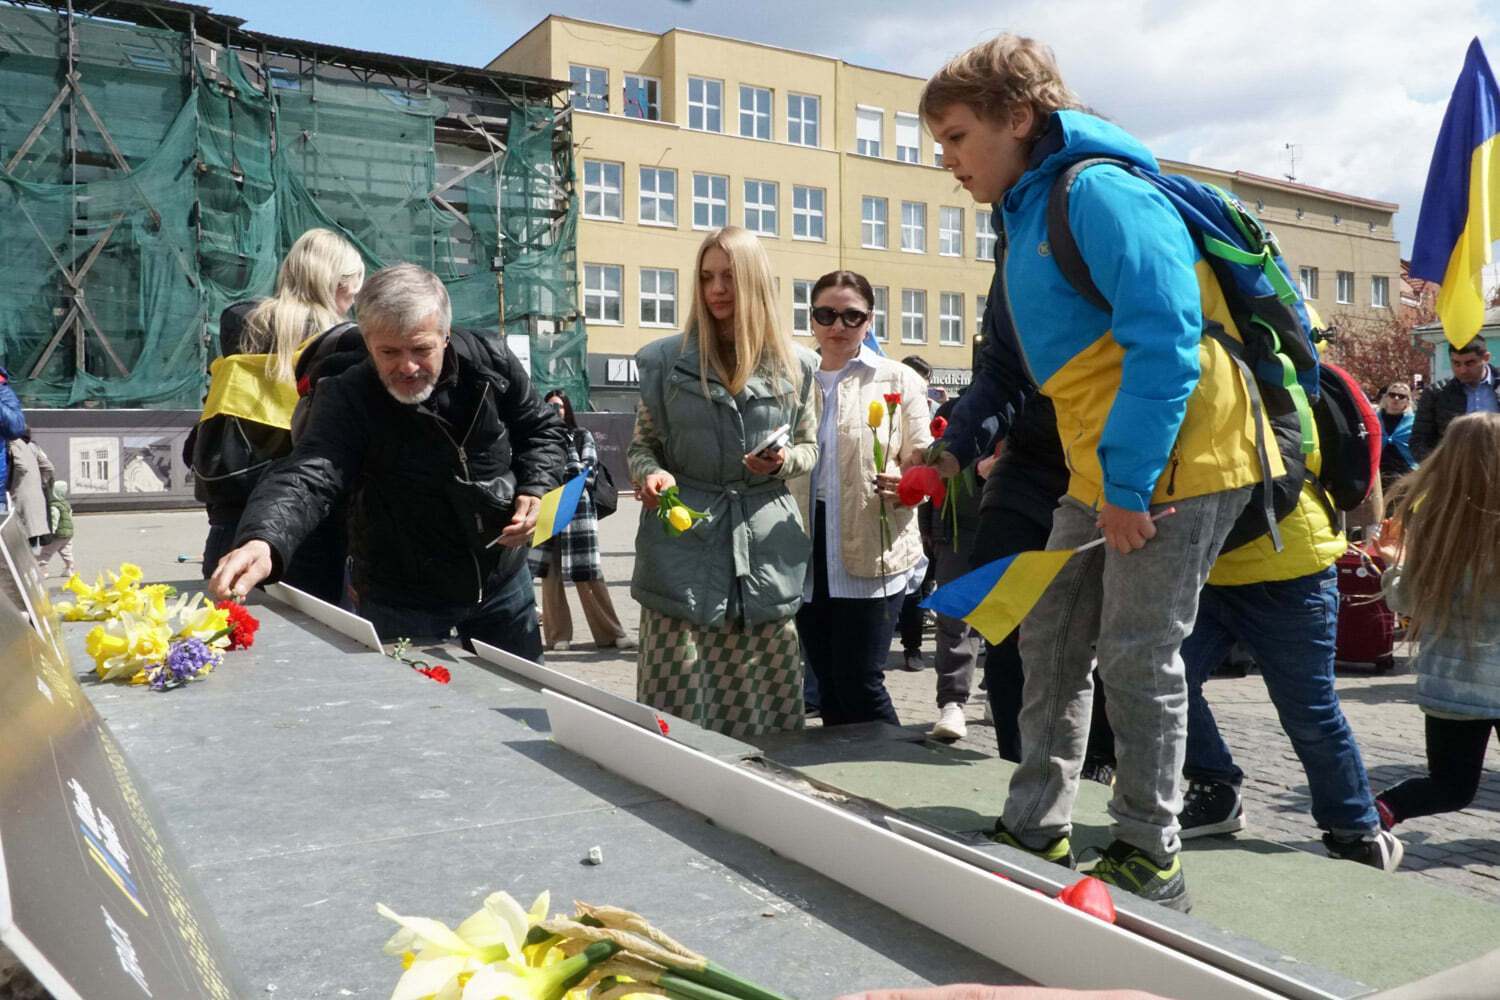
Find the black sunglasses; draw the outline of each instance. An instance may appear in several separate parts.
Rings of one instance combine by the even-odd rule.
[[[832,326],[836,320],[841,320],[845,328],[853,329],[862,326],[870,317],[870,313],[852,307],[840,311],[830,307],[824,306],[811,309],[812,319],[821,326]]]
[[[1404,400],[1409,399],[1408,395],[1402,393],[1388,392],[1387,397],[1391,399]]]

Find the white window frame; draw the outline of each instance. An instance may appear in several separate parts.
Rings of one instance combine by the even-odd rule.
[[[798,336],[812,336],[810,313],[811,309],[811,292],[815,281],[802,279],[793,279],[792,313],[792,333]]]
[[[888,198],[876,196],[863,196],[862,201],[861,228],[861,247],[871,249],[888,249]],[[879,219],[873,218],[870,209],[879,207]],[[879,238],[876,242],[877,229]]]
[[[640,166],[638,177],[638,220],[641,225],[677,228],[677,172],[675,168]],[[671,178],[670,192],[662,192],[660,181],[665,177]],[[648,218],[647,207],[648,203],[652,205],[652,218]],[[648,187],[648,173],[651,183]]]
[[[587,219],[609,221],[623,221],[623,162],[584,159],[583,217]],[[598,212],[589,212],[589,200],[591,196],[598,197]],[[591,168],[598,168],[596,177],[591,179]],[[615,211],[610,213],[611,200]],[[610,177],[612,173],[613,185]]]
[[[826,188],[793,185],[792,209],[793,223],[792,238],[797,240],[816,241],[826,241]],[[812,205],[816,200],[816,208]]]
[[[898,112],[895,115],[895,145],[896,159],[901,162],[916,164],[920,163],[920,139],[921,131],[920,120],[915,114]],[[915,140],[912,144],[903,144],[903,138]]]
[[[744,227],[757,235],[775,237],[779,235],[778,203],[779,199],[779,182],[746,177],[743,186],[743,213]],[[768,193],[770,201],[766,200]]]
[[[675,329],[677,324],[677,273],[676,269],[641,267],[638,296],[638,311],[639,325],[644,328],[662,328]],[[670,288],[663,292],[663,276],[668,276]],[[647,320],[647,304],[652,306],[653,319]],[[670,315],[663,319],[663,312],[669,310]]]
[[[956,292],[940,292],[939,346],[962,346],[964,342],[964,294]]]
[[[575,109],[608,113],[609,105],[608,68],[593,66],[582,64],[569,64],[570,99]],[[578,82],[572,78],[575,70],[583,70],[583,89],[584,103],[580,104],[578,97]],[[602,107],[593,107],[587,106],[596,101],[602,103]]]
[[[1384,275],[1372,275],[1371,280],[1370,292],[1371,296],[1371,308],[1389,309],[1389,277]]]
[[[962,257],[964,243],[963,236],[963,208],[948,206],[940,206],[939,215],[939,256]],[[956,225],[949,225],[956,220]]]
[[[584,317],[586,322],[600,325],[623,326],[623,269],[622,265],[585,263],[583,267],[584,293]],[[606,275],[613,271],[616,287],[610,291]],[[608,312],[612,301],[617,318],[609,319]]]
[[[984,314],[988,304],[988,295],[979,293],[976,297],[976,319],[975,334],[976,338],[982,337],[983,331]]]
[[[699,172],[693,172],[692,212],[692,228],[696,230],[711,230],[720,228],[728,223],[728,175]],[[700,204],[707,206],[708,224],[700,224],[698,220],[698,208]],[[714,180],[722,182],[723,194],[721,198],[714,195]],[[699,178],[708,181],[706,194],[699,195]],[[720,217],[720,221],[715,224],[714,219],[716,212]]]
[[[625,116],[642,120],[661,121],[661,82],[660,78],[639,74],[626,73],[624,77],[624,88],[622,92],[622,112]],[[641,84],[646,97],[645,115],[631,115],[628,97],[633,80]]]
[[[877,341],[882,342],[889,342],[888,314],[889,306],[889,286],[873,286],[874,302],[872,308],[872,331]]]
[[[877,158],[881,156],[884,113],[883,109],[861,105],[856,105],[856,153]],[[861,135],[862,132],[867,132],[870,125],[874,125],[874,139]]]
[[[723,133],[723,83],[722,79],[689,76],[687,81],[688,95],[688,128],[693,130]],[[699,85],[700,95],[695,101],[693,94],[695,84]],[[718,126],[710,127],[716,116]],[[694,124],[695,114],[699,123]]]
[[[934,167],[942,168],[944,164],[943,150],[941,144],[934,142],[933,163]]]
[[[1353,304],[1354,290],[1354,271],[1336,271],[1336,288],[1335,303],[1347,305]]]
[[[984,261],[995,261],[997,239],[993,224],[993,210],[976,209],[976,259]]]
[[[743,83],[739,87],[739,136],[767,141],[773,138],[772,118],[774,105],[772,89]],[[747,108],[747,98],[751,100]]]
[[[1299,268],[1299,281],[1303,295],[1305,299],[1317,299],[1319,295],[1319,269],[1315,267],[1304,266]]]
[[[926,289],[909,289],[903,288],[902,293],[902,344],[923,344],[927,343],[925,330],[926,310]]]
[[[900,249],[904,252],[926,254],[926,203],[902,201],[901,239]]]
[[[821,98],[816,95],[787,93],[787,120],[786,139],[788,143],[814,147],[820,146]],[[811,141],[807,141],[809,129],[811,133]],[[810,106],[811,116],[807,114]]]

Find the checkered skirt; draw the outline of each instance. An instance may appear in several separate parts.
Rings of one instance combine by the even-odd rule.
[[[590,490],[585,489],[580,496],[575,515],[564,531],[531,550],[527,560],[534,579],[543,579],[549,573],[552,565],[551,552],[556,549],[563,579],[576,583],[602,579],[596,510]],[[586,464],[595,465],[599,461],[592,436],[584,429],[576,431],[578,447],[570,449],[563,479],[567,480],[578,474]]]
[[[637,700],[654,708],[735,737],[802,728],[804,720],[803,673],[795,621],[791,618],[748,627],[731,623],[704,627],[642,607],[639,637]]]

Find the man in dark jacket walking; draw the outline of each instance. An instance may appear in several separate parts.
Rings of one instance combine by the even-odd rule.
[[[234,549],[221,560],[209,583],[216,596],[243,595],[259,582],[278,579],[289,555],[339,498],[348,497],[352,580],[360,615],[372,621],[381,637],[446,638],[454,627],[465,641],[476,639],[536,661],[542,657],[533,593],[525,560],[542,495],[559,483],[565,460],[568,432],[552,408],[542,404],[515,355],[466,331],[451,329],[451,306],[441,280],[418,266],[405,264],[383,269],[364,283],[355,308],[370,357],[317,387],[306,432],[290,455],[265,474],[246,504]]]
[[[1411,435],[1411,449],[1418,461],[1424,460],[1440,441],[1448,425],[1455,417],[1474,412],[1500,412],[1500,377],[1490,363],[1490,354],[1483,338],[1477,335],[1462,348],[1449,348],[1449,357],[1454,376],[1432,384],[1423,394],[1418,404]]]

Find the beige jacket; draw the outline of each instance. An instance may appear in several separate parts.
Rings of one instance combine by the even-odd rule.
[[[875,468],[872,431],[867,424],[869,403],[889,393],[901,392],[903,403],[897,408],[885,472],[900,473],[900,464],[932,444],[926,384],[912,369],[891,359],[874,356],[875,369],[860,364],[837,384],[832,400],[837,407],[838,434],[837,455],[840,490],[840,550],[846,571],[853,576],[874,578],[881,576],[881,532],[877,501],[873,491]],[[912,569],[923,553],[914,508],[903,508],[893,500],[887,502],[890,544],[884,559],[885,572],[892,575]],[[808,474],[788,483],[810,533],[813,525],[811,514],[812,476]],[[881,444],[885,444],[889,420],[879,431]],[[820,387],[814,393],[821,400]]]

